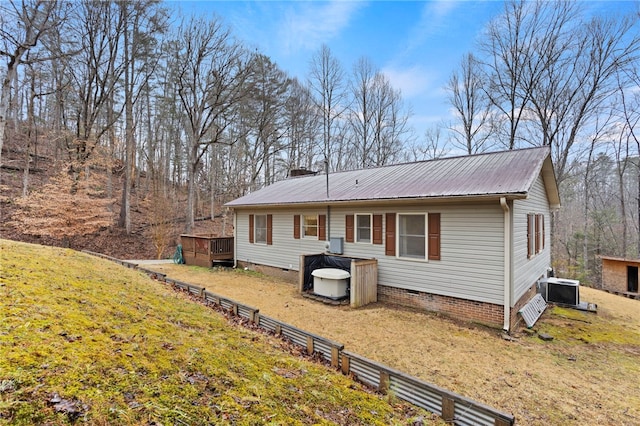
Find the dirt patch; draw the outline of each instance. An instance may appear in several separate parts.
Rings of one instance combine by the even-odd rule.
[[[536,425],[561,424],[640,424],[640,395],[636,389],[640,379],[640,302],[581,286],[581,300],[599,304],[599,314],[549,308],[535,326],[535,331],[550,333],[555,339],[544,343],[536,334],[514,333],[514,341],[502,340],[500,331],[455,321],[438,315],[379,303],[356,309],[340,306],[330,306],[303,298],[294,285],[246,271],[201,268],[178,265],[155,265],[147,267],[164,273],[173,278],[204,286],[211,291],[259,309],[261,313],[344,344],[346,349],[514,415],[518,424]]]

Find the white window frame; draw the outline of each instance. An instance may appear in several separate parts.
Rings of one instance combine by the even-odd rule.
[[[404,260],[414,261],[419,262],[428,262],[428,212],[405,212],[401,213],[396,213],[396,258]],[[423,216],[424,220],[424,232],[423,236],[424,240],[424,258],[418,257],[402,256],[400,252],[401,229],[400,226],[401,216]]]
[[[254,215],[254,244],[263,245],[267,245],[267,235],[268,231],[267,220],[267,215],[265,214],[261,214],[257,215]],[[264,239],[263,241],[259,240],[258,235],[258,230],[263,228],[264,232]],[[259,221],[258,218],[263,218],[264,222],[264,227],[259,227],[258,224]]]
[[[319,228],[319,214],[301,214],[301,219],[300,224],[301,228],[300,232],[301,238],[306,239],[318,240]],[[315,235],[306,235],[307,228],[313,227],[313,225],[307,225],[305,219],[315,217]]]
[[[373,214],[354,214],[354,242],[361,244],[373,244]],[[359,229],[360,229],[358,221],[359,217],[369,217],[369,237],[368,241],[364,240],[360,240]]]

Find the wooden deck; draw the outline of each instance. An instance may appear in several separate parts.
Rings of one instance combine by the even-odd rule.
[[[234,237],[214,237],[210,235],[181,235],[181,241],[183,253],[183,257],[187,265],[193,265],[205,267],[212,267],[214,261],[232,261],[234,258]]]

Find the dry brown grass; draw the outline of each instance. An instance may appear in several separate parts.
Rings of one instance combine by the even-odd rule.
[[[173,278],[204,286],[211,291],[259,309],[261,313],[344,344],[347,349],[445,388],[515,415],[518,424],[535,425],[564,424],[597,425],[640,425],[640,302],[581,286],[581,300],[598,303],[598,314],[558,308],[548,309],[536,325],[534,330],[552,334],[556,338],[550,342],[541,341],[536,334],[515,333],[515,341],[502,340],[500,331],[454,321],[437,315],[378,303],[359,309],[330,306],[303,298],[293,285],[250,272],[201,268],[178,265],[155,265],[150,268],[162,272]]]

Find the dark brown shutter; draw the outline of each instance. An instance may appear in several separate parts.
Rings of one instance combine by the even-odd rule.
[[[396,213],[386,213],[385,222],[386,222],[385,245],[385,255],[390,256],[396,256]]]
[[[319,215],[318,218],[318,239],[322,241],[326,240],[326,215]]]
[[[294,222],[293,227],[294,227],[293,231],[294,239],[300,239],[300,215],[294,215]]]
[[[382,215],[373,215],[373,244],[382,244],[383,242],[382,231]]]
[[[533,230],[532,221],[532,215],[528,213],[527,218],[527,257],[529,258],[532,256],[531,243],[533,236],[534,228]]]
[[[536,214],[534,217],[535,238],[535,243],[534,254],[536,254],[540,252],[540,241],[541,243],[540,236],[540,220],[539,222],[540,215]]]
[[[255,215],[251,214],[249,216],[249,241],[250,243],[254,243],[254,216]]]
[[[441,240],[440,235],[440,213],[428,213],[428,260],[440,260],[440,245]]]
[[[545,247],[545,228],[544,215],[540,215],[541,217],[541,239],[542,243],[541,245],[541,249],[542,251]]]
[[[266,219],[267,235],[266,237],[267,241],[267,245],[272,245],[272,215],[268,214]]]
[[[354,242],[354,215],[346,215],[345,222],[345,238],[346,242],[350,242],[350,243]]]

